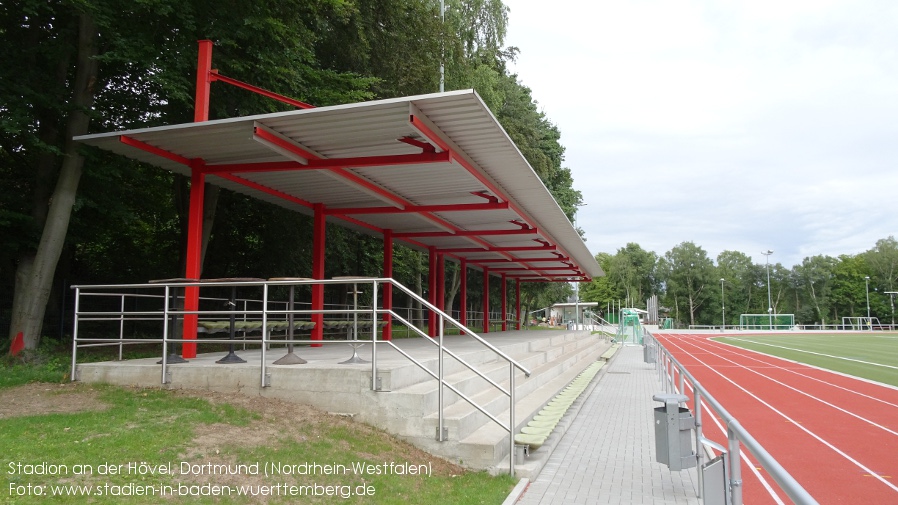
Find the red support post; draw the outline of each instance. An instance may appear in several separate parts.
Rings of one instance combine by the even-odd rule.
[[[201,161],[191,162],[191,182],[189,206],[185,278],[195,280],[200,279],[202,264],[202,250],[204,191],[205,177],[203,173],[203,165]],[[183,338],[189,340],[195,340],[197,336],[198,318],[197,314],[186,314],[183,323]],[[184,311],[197,311],[199,307],[199,286],[190,286],[185,288],[185,295]],[[196,343],[185,343],[182,347],[182,356],[186,359],[196,358]]]
[[[435,247],[431,246],[429,249],[428,274],[428,302],[433,305],[436,305],[436,269],[436,256]],[[432,310],[428,309],[428,334],[431,338],[436,336],[436,315]]]
[[[316,203],[312,205],[314,210],[312,256],[312,278],[318,280],[323,280],[325,276],[325,267],[326,217],[324,204]],[[313,284],[312,289],[312,310],[319,311],[324,309],[324,284]],[[311,318],[315,325],[311,334],[311,340],[323,340],[323,326],[324,314],[320,313],[313,313]],[[312,347],[321,347],[323,344],[312,344]]]
[[[200,40],[198,43],[199,49],[196,81],[195,102],[195,110],[194,121],[197,122],[207,121],[209,116],[210,91],[211,77],[212,53],[213,43],[209,40]]]
[[[444,312],[446,312],[445,301],[445,259],[443,253],[437,253],[437,302],[436,304],[438,308]]]
[[[485,267],[483,269],[483,333],[489,333],[489,269]]]
[[[516,287],[516,299],[515,310],[516,326],[516,330],[521,330],[521,284],[520,279],[515,279]]]
[[[388,278],[393,278],[393,238],[391,229],[384,229],[383,242],[384,249],[383,256],[383,277]],[[388,283],[383,284],[383,310],[392,310],[392,285]],[[384,313],[382,318],[385,323],[382,334],[383,340],[391,340],[392,315]]]
[[[460,314],[459,321],[463,326],[467,326],[467,260],[463,257],[460,261],[460,294],[459,292],[460,299],[459,303],[460,309]]]
[[[501,327],[503,332],[507,330],[507,282],[506,275],[504,272],[501,276],[501,287],[502,291],[501,296],[501,308],[502,320]]]

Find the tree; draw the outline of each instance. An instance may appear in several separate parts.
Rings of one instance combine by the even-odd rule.
[[[749,309],[754,285],[753,280],[753,265],[750,257],[744,253],[736,251],[722,251],[717,258],[717,270],[716,277],[724,279],[725,304],[730,315],[727,319],[729,324],[738,323],[740,313],[749,313]]]
[[[6,222],[28,231],[17,245],[15,290],[9,335],[24,334],[26,347],[33,348],[38,344],[46,304],[58,262],[64,248],[84,166],[84,156],[71,137],[88,133],[91,120],[99,130],[182,121],[189,114],[195,52],[183,49],[192,46],[197,38],[213,37],[226,50],[218,63],[230,63],[235,76],[251,75],[278,92],[320,102],[362,99],[371,96],[366,90],[372,81],[317,67],[308,48],[316,13],[330,12],[342,2],[323,2],[301,8],[288,1],[259,4],[236,3],[212,13],[203,2],[159,0],[137,4],[114,1],[45,2],[31,0],[4,5],[0,13],[0,59],[4,86],[0,90],[5,118],[0,139],[0,159],[12,166],[2,173],[33,196],[29,202],[22,198]],[[230,115],[248,111],[282,110],[283,106],[231,89],[218,94],[216,114]]]
[[[862,256],[840,255],[838,263],[833,267],[832,289],[831,293],[833,316],[837,320],[843,317],[851,317],[866,316],[866,294],[865,277],[869,272],[868,267]]]
[[[606,274],[605,276],[593,278],[590,283],[581,284],[580,289],[580,296],[583,301],[590,302],[597,302],[600,311],[606,306],[620,299],[622,295],[618,286],[613,280],[613,275],[612,256],[607,253],[598,253],[595,258]]]
[[[622,292],[627,301],[627,307],[645,307],[645,300],[652,294],[657,293],[656,269],[657,257],[655,253],[643,250],[637,243],[629,243],[623,248],[619,249],[610,262],[609,273]]]
[[[826,325],[826,319],[830,313],[831,282],[838,260],[829,256],[818,255],[811,257],[806,257],[800,265],[793,267],[793,274],[796,279],[798,289],[804,291],[813,307],[814,315],[814,321]]]
[[[714,287],[714,275],[713,263],[702,248],[691,242],[683,242],[666,253],[659,261],[659,269],[662,278],[667,288],[666,296],[668,303],[674,305],[678,314],[681,308],[689,315],[690,324],[695,326],[697,313],[709,298],[708,290]]]

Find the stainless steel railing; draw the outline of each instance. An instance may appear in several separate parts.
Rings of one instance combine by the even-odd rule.
[[[262,290],[261,306],[256,310],[245,303],[242,309],[186,311],[170,304],[172,290],[188,287],[210,288],[214,285],[201,282],[181,282],[142,284],[75,286],[75,305],[71,378],[76,381],[77,353],[79,348],[107,345],[118,345],[121,360],[121,346],[127,344],[160,343],[162,348],[161,382],[165,384],[170,381],[168,372],[169,344],[202,343],[233,344],[234,340],[220,338],[186,339],[173,337],[169,331],[169,322],[191,314],[201,318],[229,317],[237,313],[245,319],[261,320],[261,340],[255,342],[261,345],[260,383],[263,388],[269,386],[266,354],[270,344],[345,344],[346,340],[317,340],[292,338],[273,340],[266,329],[268,321],[300,315],[327,314],[352,316],[354,322],[353,337],[358,337],[358,315],[370,316],[371,324],[371,346],[371,389],[377,391],[377,345],[387,345],[438,381],[438,416],[437,441],[444,441],[445,414],[444,389],[448,389],[509,433],[509,473],[514,476],[515,384],[516,369],[529,378],[531,371],[499,349],[405,286],[389,278],[345,278],[322,280],[291,280],[216,282],[214,287],[256,287]],[[352,308],[341,309],[327,308],[319,310],[290,308],[281,301],[270,301],[270,290],[279,286],[293,287],[305,285],[330,285],[334,284],[352,285],[355,293],[359,287],[370,285],[370,306],[360,306],[355,298]],[[448,356],[509,398],[509,417],[507,425],[445,379],[445,360]],[[446,324],[476,341],[509,364],[508,387],[504,387],[443,345]],[[412,330],[411,335],[423,338],[438,348],[437,371],[433,371],[391,341],[377,338],[380,330],[376,323],[384,314]],[[388,283],[437,316],[437,335],[432,338],[416,325],[404,318],[396,311],[378,305],[378,294]],[[124,323],[126,321],[162,321],[162,338],[124,338]],[[91,321],[119,322],[119,338],[86,337],[79,334],[80,324]],[[120,296],[122,300],[118,310],[83,310],[81,304],[83,297]],[[125,296],[136,297],[160,298],[164,301],[161,310],[141,310],[125,311]],[[138,293],[142,291],[156,291],[162,289],[162,294]],[[122,290],[132,290],[139,292],[125,295]]]
[[[742,505],[741,448],[745,448],[768,473],[793,502],[800,505],[814,505],[818,503],[720,403],[695,379],[651,333],[645,332],[645,344],[655,346],[655,365],[666,392],[686,394],[686,384],[692,390],[695,421],[695,435],[699,485],[699,494],[702,488],[702,463],[705,457],[703,446],[725,451],[728,471],[727,483],[728,487],[727,493],[729,505]],[[703,436],[702,427],[703,402],[710,406],[727,428],[727,448],[721,446]]]

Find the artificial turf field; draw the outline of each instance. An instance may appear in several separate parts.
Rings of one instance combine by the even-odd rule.
[[[721,337],[713,339],[721,342],[807,364],[891,385],[898,387],[898,332],[857,333],[853,332],[831,333],[813,333],[791,332],[787,334],[744,335]]]

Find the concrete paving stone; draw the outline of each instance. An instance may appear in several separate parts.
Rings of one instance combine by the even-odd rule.
[[[684,505],[701,503],[696,496],[697,478],[695,469],[672,473],[666,466],[654,461],[653,395],[663,390],[653,365],[642,363],[642,347],[628,346],[621,349],[602,374],[596,378],[597,382],[576,417],[544,467],[517,503],[524,505],[549,505],[557,503],[633,504]]]

